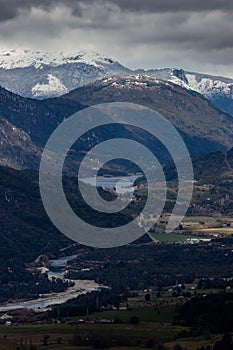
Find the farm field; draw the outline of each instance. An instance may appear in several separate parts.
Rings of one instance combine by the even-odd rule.
[[[137,325],[121,324],[82,324],[78,326],[70,325],[30,325],[9,327],[3,326],[0,327],[0,346],[1,350],[16,350],[20,343],[21,342],[25,342],[25,344],[33,344],[38,349],[52,350],[58,349],[67,350],[90,349],[93,347],[85,346],[79,347],[72,345],[72,341],[76,333],[87,336],[95,335],[105,338],[109,335],[112,337],[129,339],[134,343],[142,341],[147,341],[147,339],[152,339],[156,342],[162,342],[171,340],[182,331],[185,327],[173,326],[169,324],[143,323],[143,322]],[[43,339],[48,335],[48,345],[43,345]],[[115,348],[113,349],[127,349],[127,347]]]
[[[173,242],[182,242],[188,239],[199,239],[208,238],[220,236],[227,236],[233,235],[233,227],[231,227],[233,222],[233,218],[227,217],[223,218],[207,216],[187,216],[183,218],[182,223],[182,229],[178,229],[171,233],[167,234],[162,231],[164,231],[162,227],[163,223],[169,218],[165,216],[158,223],[158,231],[150,234],[152,238],[159,241],[164,243]]]

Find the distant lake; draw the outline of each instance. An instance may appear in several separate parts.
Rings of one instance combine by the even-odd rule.
[[[109,177],[95,177],[83,178],[79,180],[83,182],[93,186],[101,187],[106,190],[111,190],[115,188],[116,188],[118,194],[123,194],[128,192],[132,192],[134,189],[133,184],[134,186],[134,183],[137,178],[143,176],[141,175],[132,175],[134,176],[129,176]]]

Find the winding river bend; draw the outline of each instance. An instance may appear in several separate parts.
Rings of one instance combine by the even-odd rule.
[[[40,311],[45,311],[50,306],[63,303],[79,295],[87,293],[93,291],[98,290],[102,287],[93,281],[87,280],[75,280],[67,279],[65,280],[74,282],[74,286],[68,288],[65,292],[44,294],[39,297],[40,298],[19,302],[14,302],[2,304],[0,306],[0,312],[6,312],[12,310],[24,308],[37,310]],[[77,255],[72,255],[49,261],[50,267],[51,265],[51,270],[47,271],[46,272],[50,278],[54,277],[64,279],[65,269],[68,261],[74,259]]]

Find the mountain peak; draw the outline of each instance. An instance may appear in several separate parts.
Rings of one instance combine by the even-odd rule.
[[[12,49],[14,50],[0,49],[0,68],[8,70],[18,68],[34,67],[37,69],[43,68],[44,65],[46,65],[54,67],[59,66],[64,64],[81,63],[98,67],[97,66],[116,63],[114,60],[98,53],[93,51],[89,51],[85,50],[67,54],[61,51],[53,51],[53,52],[37,50],[21,49]]]
[[[109,75],[121,73],[129,70],[110,58],[93,51],[82,50],[69,54],[57,51],[50,52],[46,51],[36,50],[16,49],[12,50],[0,49],[0,85],[4,86],[7,90],[20,95],[24,97],[28,97],[40,99],[48,97],[56,97],[99,78]]]

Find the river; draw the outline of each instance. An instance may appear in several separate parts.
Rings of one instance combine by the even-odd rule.
[[[99,290],[101,286],[93,281],[85,280],[74,280],[66,279],[66,280],[74,282],[74,286],[69,288],[65,291],[60,293],[51,293],[42,295],[36,299],[24,301],[19,301],[8,303],[0,304],[0,312],[6,312],[12,310],[24,308],[37,310],[44,311],[50,306],[63,303],[68,300],[91,291]],[[142,175],[137,175],[132,176],[112,177],[102,177],[84,178],[80,180],[84,182],[94,186],[100,186],[106,189],[111,189],[116,188],[118,194],[123,194],[134,191],[134,181]],[[55,277],[63,279],[64,277],[66,266],[69,260],[75,259],[76,255],[72,255],[49,261],[49,263],[51,270],[41,268],[42,273],[47,273],[49,278]]]
[[[5,303],[0,305],[0,312],[6,312],[12,310],[25,308],[29,309],[33,309],[39,311],[45,311],[50,306],[63,303],[68,300],[91,291],[99,290],[102,287],[94,281],[86,280],[75,280],[67,279],[65,280],[74,282],[74,287],[69,287],[66,291],[58,293],[51,293],[42,295],[36,299],[18,302]],[[77,256],[75,255],[63,257],[55,260],[48,260],[52,270],[42,268],[42,273],[46,272],[50,278],[54,277],[64,279],[65,269],[68,261],[73,259]]]

